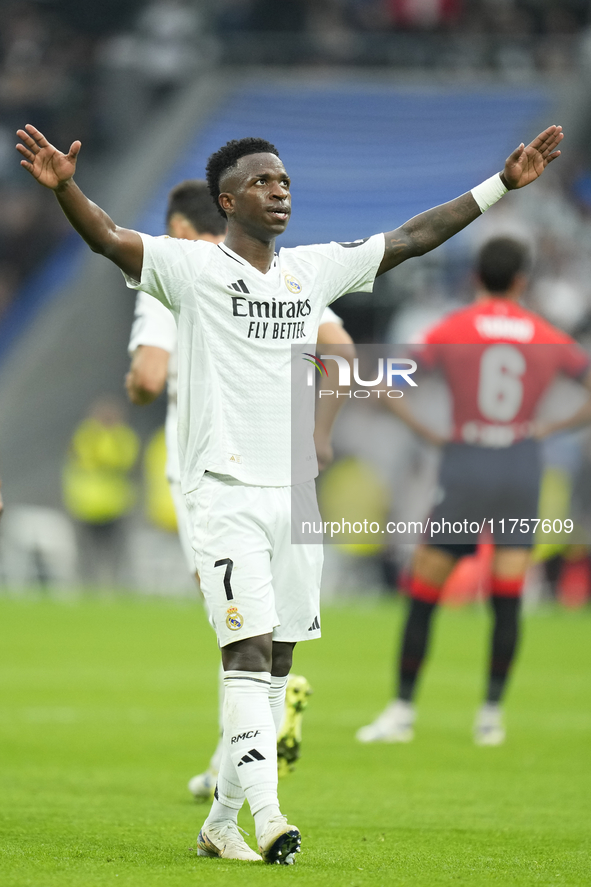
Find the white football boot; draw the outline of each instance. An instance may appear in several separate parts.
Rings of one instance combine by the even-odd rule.
[[[478,712],[474,728],[474,741],[476,745],[483,746],[498,746],[504,743],[506,736],[506,732],[502,720],[502,714],[499,704],[485,703]]]
[[[295,769],[295,763],[301,757],[302,721],[303,713],[308,704],[308,697],[313,693],[309,683],[305,677],[296,675],[290,675],[287,683],[284,716],[277,738],[277,750],[278,772],[279,777],[283,777]]]
[[[235,823],[230,821],[223,823],[213,823],[202,827],[197,840],[198,852],[199,856],[250,861],[261,861],[262,857],[248,846],[239,832],[244,831]]]
[[[363,743],[381,742],[400,743],[408,743],[415,737],[413,728],[415,717],[415,711],[412,703],[398,699],[389,704],[383,712],[370,724],[360,728],[356,734],[356,738]]]
[[[258,839],[258,847],[264,862],[271,864],[277,864],[292,865],[295,860],[295,854],[300,852],[301,836],[299,831],[295,826],[288,824],[286,816],[279,814],[268,820],[263,831]]]

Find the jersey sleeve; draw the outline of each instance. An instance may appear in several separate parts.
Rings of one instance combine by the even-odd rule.
[[[157,299],[168,308],[178,312],[184,294],[192,291],[194,282],[204,266],[209,252],[204,248],[211,245],[200,241],[188,241],[165,236],[154,237],[140,232],[144,247],[141,280],[136,280],[122,271],[127,286],[132,289],[142,290]]]
[[[331,308],[327,307],[324,310],[320,319],[320,325],[327,323],[335,323],[343,327],[343,321]]]
[[[161,348],[171,353],[175,350],[177,341],[177,329],[173,314],[159,301],[147,293],[139,290],[136,299],[134,320],[132,325],[128,349],[130,357],[139,346],[152,346]]]
[[[378,234],[369,238],[349,243],[332,242],[327,244],[301,248],[308,259],[313,261],[320,273],[319,281],[321,285],[324,304],[326,307],[340,297],[350,292],[372,292],[377,271],[383,258],[385,247],[385,239],[383,234]]]

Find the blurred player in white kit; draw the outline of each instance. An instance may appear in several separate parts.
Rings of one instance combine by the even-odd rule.
[[[167,410],[165,427],[167,454],[166,473],[176,513],[180,542],[190,574],[195,575],[195,558],[189,536],[187,512],[181,485],[177,430],[177,385],[178,381],[177,328],[173,315],[160,301],[140,290],[136,297],[135,315],[128,348],[132,364],[125,380],[129,399],[137,405],[150,404],[167,386]],[[169,194],[166,218],[168,236],[188,240],[202,240],[216,244],[223,241],[227,226],[212,200],[206,182],[202,180],[187,180],[174,187]],[[284,720],[278,734],[278,767],[280,775],[287,773],[299,756],[301,717],[311,690],[305,677],[291,674],[288,682]],[[223,669],[220,665],[219,696],[220,738],[206,771],[195,776],[188,783],[189,792],[198,800],[211,800],[215,788],[222,752],[222,718],[224,695]],[[337,409],[344,403],[335,398],[321,401],[316,423],[315,440],[320,469],[326,467],[332,459],[330,436]],[[339,317],[327,307],[322,315],[318,336],[318,345],[338,345],[351,348],[352,342]]]

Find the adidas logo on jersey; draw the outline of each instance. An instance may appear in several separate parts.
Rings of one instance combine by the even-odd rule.
[[[256,749],[251,749],[247,754],[243,755],[240,761],[237,766],[239,767],[245,764],[250,763],[254,761],[260,761],[265,760],[265,757],[259,753]]]
[[[238,281],[228,284],[228,288],[233,288],[235,291],[250,294],[250,292],[247,287],[245,283],[241,278]]]
[[[308,630],[308,631],[312,631],[319,630],[320,628],[319,618],[320,617],[316,616],[312,624]]]

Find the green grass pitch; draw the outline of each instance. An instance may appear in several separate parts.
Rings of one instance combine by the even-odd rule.
[[[591,885],[590,833],[591,749],[590,614],[547,609],[527,616],[521,655],[507,702],[508,741],[503,748],[481,749],[471,745],[471,728],[482,685],[488,622],[483,608],[441,612],[431,658],[421,689],[416,741],[408,746],[359,746],[353,732],[382,709],[390,690],[391,651],[403,611],[397,603],[324,608],[323,640],[300,645],[296,652],[296,671],[306,674],[315,690],[304,720],[304,752],[296,772],[279,784],[283,809],[303,832],[303,853],[291,868],[199,858],[192,849],[207,808],[193,804],[185,788],[187,778],[204,768],[216,739],[217,656],[214,639],[198,604],[132,597],[56,601],[30,596],[21,599],[0,597],[0,887],[191,887],[195,885],[368,885]],[[240,822],[254,837],[250,815],[243,810]]]

